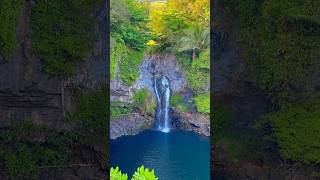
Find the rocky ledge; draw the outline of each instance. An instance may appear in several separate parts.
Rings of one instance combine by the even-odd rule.
[[[172,120],[172,124],[173,128],[184,130],[191,131],[207,136],[210,136],[210,120],[209,116],[198,113],[191,113],[179,111],[178,109],[171,108]]]
[[[113,118],[110,122],[110,139],[115,139],[121,136],[128,135],[135,135],[143,131],[143,130],[151,128],[152,125],[154,121],[154,117],[144,114],[135,112],[129,115],[123,117],[117,118]]]

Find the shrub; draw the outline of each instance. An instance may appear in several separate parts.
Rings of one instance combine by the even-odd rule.
[[[205,113],[210,113],[210,94],[204,94],[197,96],[194,98],[195,102],[198,112]]]
[[[180,110],[181,111],[185,112],[189,111],[189,108],[188,108],[183,100],[183,97],[180,95],[173,95],[170,99],[170,104],[171,106],[176,108]]]
[[[111,166],[110,175],[110,179],[113,180],[127,180],[128,178],[127,174],[122,174],[121,170],[119,170],[119,167],[116,167],[114,170]]]
[[[149,91],[145,88],[142,89],[137,91],[136,91],[133,96],[133,104],[134,106],[139,108],[145,112],[150,114],[154,114],[156,106],[156,104],[153,97]]]
[[[1,0],[0,3],[0,20],[1,18],[0,25],[0,62],[2,62],[8,58],[13,54],[15,50],[18,46],[18,43],[16,37],[16,30],[20,17],[22,13],[22,9],[24,5],[25,1],[23,0]]]
[[[210,53],[208,48],[204,52],[200,53],[199,57],[192,61],[190,60],[192,59],[187,56],[182,54],[178,54],[177,56],[177,60],[182,64],[184,70],[184,74],[186,78],[188,85],[193,91],[196,94],[201,94],[207,91],[208,91],[209,86],[210,82]]]
[[[138,168],[134,174],[132,178],[132,180],[138,180],[142,179],[151,180],[157,180],[159,179],[155,176],[154,171],[154,170],[149,171],[149,169],[148,168],[144,168],[144,166],[142,166]]]
[[[140,166],[142,167],[138,167],[138,168],[135,172],[131,180],[158,180],[158,179],[155,175],[153,170],[150,171],[149,169],[144,167],[145,166]],[[110,174],[110,179],[113,180],[127,180],[128,178],[127,174],[123,174],[119,168],[120,167],[116,167],[115,169],[111,167]]]
[[[129,53],[129,55],[120,62],[120,77],[123,82],[126,86],[131,86],[139,77],[139,66],[143,59],[143,52],[141,52],[133,51]]]
[[[268,114],[264,118],[271,124],[272,130],[272,134],[274,138],[278,145],[280,153],[283,158],[301,162],[307,164],[315,163],[314,164],[320,163],[320,129],[319,131],[320,123],[320,96],[314,96],[304,100],[287,105],[284,107],[282,107],[280,111]]]
[[[0,163],[2,160],[5,172],[9,177],[21,179],[22,178],[32,178],[36,176],[40,167],[43,166],[61,165],[65,163],[69,160],[71,146],[67,138],[63,138],[62,136],[50,131],[42,126],[33,124],[31,121],[24,121],[8,129],[0,131]],[[49,140],[45,142],[41,142],[35,139],[39,135],[43,136],[45,139]]]
[[[133,106],[131,104],[127,104],[119,101],[115,101],[111,102],[110,113],[111,111],[111,117],[114,118],[118,118],[123,116],[128,115],[132,112]]]
[[[102,0],[82,1],[67,0],[65,1],[38,1],[32,6],[31,17],[31,35],[32,49],[34,54],[43,60],[43,70],[47,73],[53,75],[72,75],[75,70],[75,63],[85,58],[92,51],[95,39],[94,30],[95,25],[93,20],[90,16],[90,13],[97,4],[103,2]]]

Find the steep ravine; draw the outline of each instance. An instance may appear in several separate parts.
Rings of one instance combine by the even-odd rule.
[[[128,87],[122,83],[119,71],[117,69],[115,79],[111,81],[111,100],[116,101],[121,101],[127,103],[131,103],[134,92],[146,88],[152,96],[155,102],[157,98],[154,86],[154,78],[164,76],[168,78],[171,92],[171,94],[178,93],[185,97],[186,104],[192,97],[192,91],[187,86],[187,82],[184,76],[183,70],[174,55],[166,54],[156,54],[152,55],[146,55],[139,67],[140,74],[139,78],[132,86]],[[123,135],[134,135],[146,129],[153,128],[155,127],[155,114],[146,114],[140,111],[135,111],[131,114],[120,118],[112,118],[110,125],[110,136],[112,140]],[[208,116],[199,114],[194,110],[189,113],[182,112],[177,109],[170,108],[169,114],[170,120],[170,128],[192,131],[208,136],[210,133],[210,124]]]

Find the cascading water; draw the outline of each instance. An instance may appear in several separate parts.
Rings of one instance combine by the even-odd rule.
[[[169,114],[169,109],[170,91],[169,82],[167,78],[163,76],[160,80],[161,83],[158,85],[157,81],[158,81],[156,78],[154,83],[156,96],[157,96],[158,107],[157,112],[158,128],[163,132],[168,132],[170,131],[169,122],[170,121]]]

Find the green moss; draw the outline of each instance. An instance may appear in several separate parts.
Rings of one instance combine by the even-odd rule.
[[[202,94],[208,91],[208,89],[210,82],[210,53],[209,49],[206,49],[206,50],[201,53],[200,53],[199,57],[192,61],[191,58],[186,55],[182,54],[177,54],[177,58],[178,62],[182,65],[184,72],[185,77],[187,81],[188,85],[193,91],[196,95]]]
[[[36,176],[38,172],[40,167],[45,166],[58,165],[62,165],[66,163],[69,159],[71,146],[67,138],[64,138],[60,135],[51,131],[44,127],[39,125],[34,124],[30,121],[24,121],[19,123],[11,128],[0,132],[0,163],[3,164],[6,175],[12,178],[32,178]],[[44,142],[37,140],[38,135],[49,141]]]
[[[119,63],[122,59],[126,59],[128,54],[127,49],[124,43],[117,42],[114,38],[111,38],[111,47],[112,45],[110,52],[110,78],[112,81],[115,77],[116,73],[116,69]]]
[[[172,95],[170,99],[170,105],[173,107],[178,109],[183,112],[187,112],[191,110],[190,109],[185,103],[183,100],[183,97],[181,95],[177,94],[173,95]]]
[[[129,104],[118,101],[114,101],[112,102],[111,103],[110,111],[111,113],[111,117],[113,118],[117,118],[125,116],[131,114],[131,113],[133,109],[133,108],[132,104]]]
[[[304,1],[298,1],[280,0],[282,1],[268,0],[257,1],[251,0],[231,0],[231,4],[237,15],[236,21],[236,31],[234,34],[240,46],[243,57],[250,64],[259,86],[272,96],[275,104],[280,105],[285,104],[290,101],[294,101],[297,96],[297,91],[308,91],[302,87],[307,87],[312,81],[313,72],[315,74],[320,67],[318,59],[320,50],[320,37],[319,39],[320,25],[319,18],[320,12],[317,7],[320,5],[319,1],[308,0]]]
[[[205,113],[209,114],[210,112],[210,94],[203,94],[198,96],[197,96],[194,98],[195,102],[198,112]]]
[[[79,134],[80,138],[80,143],[90,145],[94,145],[104,143],[107,137],[108,130],[109,124],[108,117],[109,107],[108,103],[109,97],[109,90],[105,87],[97,90],[93,92],[81,93],[77,94],[77,98],[76,111],[69,116],[68,121],[75,124],[77,127],[74,132]]]
[[[22,9],[24,5],[25,1],[23,0],[1,0],[0,3],[0,20],[1,18],[0,25],[0,62],[2,62],[8,59],[14,52],[18,46],[18,44],[16,36],[16,31],[19,20],[22,13]]]
[[[139,77],[139,66],[141,63],[143,59],[143,52],[133,51],[131,52],[130,52],[126,58],[122,59],[122,60],[120,63],[120,77],[124,84],[128,86],[131,86]]]
[[[155,113],[156,103],[154,102],[154,98],[148,90],[149,89],[144,88],[143,89],[136,91],[133,96],[133,104],[136,108],[137,107],[143,111],[149,114],[153,114]]]
[[[283,158],[301,162],[307,164],[316,164],[320,163],[320,129],[319,131],[320,123],[320,96],[312,96],[312,97],[282,107],[280,111],[269,114],[264,117],[271,125],[272,129],[272,134],[275,140],[278,145],[280,153]]]
[[[72,0],[60,1],[50,0],[48,1],[38,1],[32,6],[31,17],[31,35],[32,49],[34,54],[43,60],[43,70],[47,73],[53,75],[70,75],[74,73],[75,63],[85,58],[92,51],[95,40],[94,30],[95,24],[93,20],[90,16],[90,14],[96,5],[102,2],[102,0],[84,1],[78,1]]]

